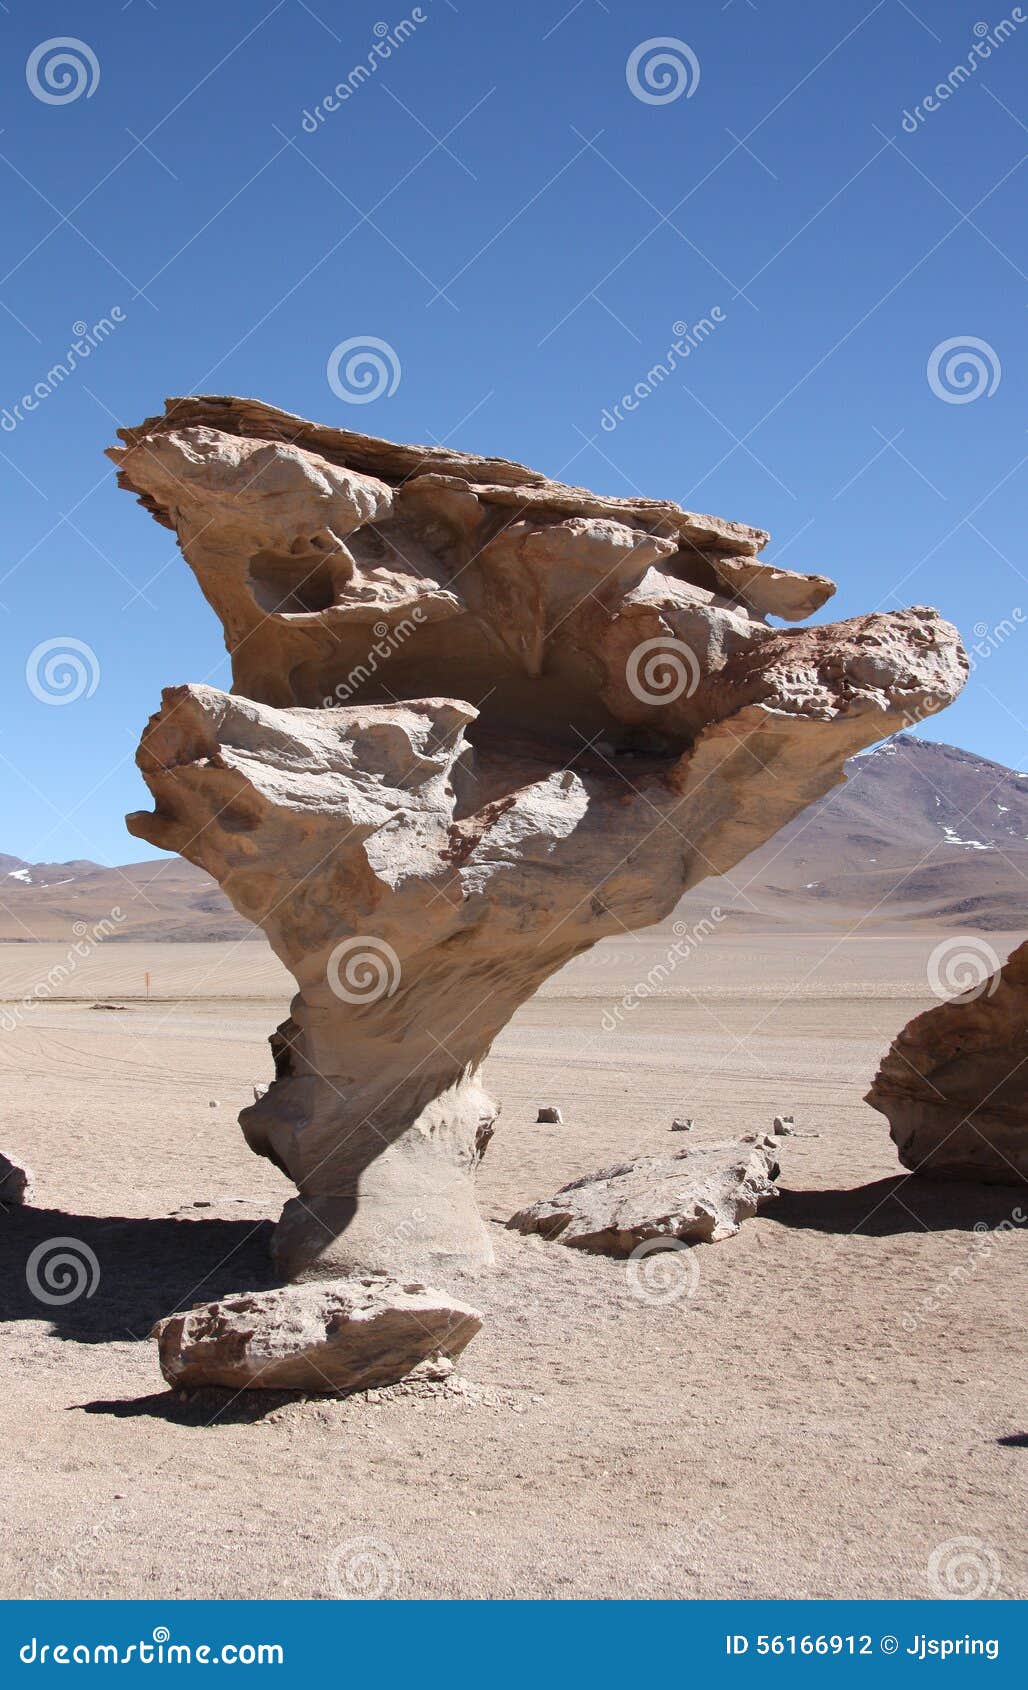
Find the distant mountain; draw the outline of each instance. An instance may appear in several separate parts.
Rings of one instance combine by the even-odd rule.
[[[48,940],[80,937],[82,922],[90,929],[103,920],[112,923],[109,937],[139,940],[171,940],[188,941],[260,937],[260,932],[236,913],[213,880],[201,870],[176,857],[109,867],[83,859],[61,864],[33,864],[0,853],[0,940]]]
[[[705,881],[684,899],[678,913],[699,915],[716,904],[731,915],[733,931],[748,923],[775,928],[844,930],[858,920],[869,930],[913,923],[987,931],[1028,930],[1028,776],[948,745],[902,734],[848,764],[849,778],[725,876]],[[111,868],[88,861],[38,865],[0,854],[0,940],[74,938],[76,923],[94,924],[120,909],[115,936],[140,940],[197,940],[257,938],[261,933],[235,913],[218,887],[205,873],[175,856]]]
[[[1028,928],[1028,776],[955,747],[902,734],[847,764],[848,781],[815,804],[726,876],[702,884],[689,897],[688,904],[720,902],[742,919],[753,906],[774,922],[810,927],[846,925],[859,916],[868,927],[914,922],[992,931]]]

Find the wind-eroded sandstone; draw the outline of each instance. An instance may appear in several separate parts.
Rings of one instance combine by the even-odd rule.
[[[767,1135],[751,1135],[736,1141],[692,1147],[668,1156],[646,1157],[588,1174],[565,1185],[552,1198],[540,1200],[514,1214],[507,1226],[524,1234],[537,1233],[574,1249],[620,1256],[628,1255],[648,1241],[665,1239],[691,1243],[717,1243],[736,1234],[742,1221],[753,1216],[760,1205],[777,1196],[780,1145]]]
[[[244,916],[259,924],[299,984],[289,1017],[272,1040],[277,1078],[240,1120],[249,1143],[284,1169],[300,1188],[277,1230],[277,1260],[289,1276],[426,1271],[491,1259],[469,1180],[497,1115],[477,1076],[494,1037],[544,979],[604,936],[659,922],[692,884],[729,868],[841,779],[843,762],[857,750],[949,702],[968,670],[955,629],[921,607],[805,629],[771,625],[819,609],[833,583],[762,564],[763,531],[654,500],[602,497],[503,460],[387,442],[306,422],[253,400],[198,396],[171,402],[112,449],[122,484],[171,529],[224,628],[234,676],[231,694],[201,684],[170,687],[144,734],[138,760],[156,809],[129,817],[131,831],[206,868]]]
[[[900,1160],[908,1169],[931,1178],[976,1180],[988,1183],[1028,1183],[1028,945],[1017,948],[1000,971],[971,990],[918,1015],[899,1033],[883,1060],[865,1100],[887,1117]]]
[[[481,1315],[467,1305],[417,1283],[403,1285],[384,1279],[336,1280],[322,1285],[295,1286],[235,1296],[166,1317],[155,1329],[162,1371],[169,1384],[185,1389],[219,1386],[241,1389],[292,1389],[314,1392],[367,1389],[388,1385],[415,1372],[421,1378],[446,1377],[455,1359],[481,1327]]]

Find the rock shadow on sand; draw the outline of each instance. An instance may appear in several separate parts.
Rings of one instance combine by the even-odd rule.
[[[274,1283],[269,1254],[271,1221],[207,1219],[193,1220],[88,1216],[21,1206],[0,1214],[0,1322],[47,1320],[58,1338],[85,1344],[147,1339],[155,1322],[173,1311],[239,1291],[263,1289]]]
[[[929,1180],[905,1173],[849,1189],[803,1190],[781,1188],[779,1199],[762,1210],[760,1219],[803,1230],[880,1237],[923,1231],[983,1231],[1011,1221],[1016,1209],[1028,1216],[1028,1191],[1023,1187]]]

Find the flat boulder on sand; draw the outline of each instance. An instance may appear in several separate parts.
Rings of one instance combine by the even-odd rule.
[[[742,1221],[752,1217],[761,1203],[778,1195],[774,1182],[779,1173],[779,1143],[765,1135],[751,1135],[738,1140],[688,1148],[673,1155],[647,1157],[590,1174],[566,1185],[553,1197],[536,1203],[514,1214],[507,1226],[523,1233],[537,1233],[568,1246],[592,1252],[626,1256],[648,1239],[669,1237],[691,1242],[717,1242],[736,1234]]]
[[[419,1283],[402,1284],[384,1277],[321,1282],[239,1295],[168,1316],[155,1326],[162,1372],[170,1385],[187,1389],[214,1386],[237,1388],[292,1389],[320,1392],[365,1389],[392,1384],[417,1371],[420,1378],[444,1378],[452,1369],[453,1360],[479,1331],[483,1320],[475,1309]]]

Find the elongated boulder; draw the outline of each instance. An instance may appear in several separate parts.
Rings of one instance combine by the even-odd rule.
[[[654,500],[606,498],[507,461],[388,442],[312,423],[251,400],[193,395],[122,435],[118,480],[171,529],[224,628],[234,687],[172,686],[144,733],[138,760],[156,809],[128,817],[130,831],[205,867],[247,918],[260,925],[298,984],[290,1015],[272,1038],[275,1083],[239,1117],[249,1144],[284,1170],[300,1189],[276,1229],[276,1258],[284,1276],[426,1275],[492,1258],[469,1181],[497,1114],[478,1076],[493,1038],[548,976],[603,937],[660,921],[695,882],[728,869],[836,783],[853,752],[951,700],[968,668],[955,629],[924,607],[805,629],[769,625],[820,606],[833,584],[760,563],[763,531]]]
[[[902,1165],[926,1177],[1006,1184],[1028,1183],[1028,945],[1017,948],[1002,969],[970,990],[917,1016],[901,1031],[882,1061],[865,1100],[887,1117]]]
[[[445,1378],[457,1357],[482,1326],[481,1316],[472,1307],[417,1283],[401,1284],[387,1279],[341,1280],[242,1294],[167,1317],[154,1328],[162,1372],[170,1385],[188,1389],[214,1385],[234,1388],[295,1389],[313,1392],[367,1389],[396,1382],[415,1371],[423,1378]]]
[[[649,1240],[666,1238],[693,1243],[716,1243],[735,1235],[742,1221],[752,1217],[762,1203],[777,1197],[779,1145],[770,1137],[752,1135],[737,1141],[690,1147],[670,1156],[646,1157],[588,1174],[562,1187],[552,1198],[541,1200],[519,1211],[507,1222],[509,1228],[592,1253],[626,1256]]]

